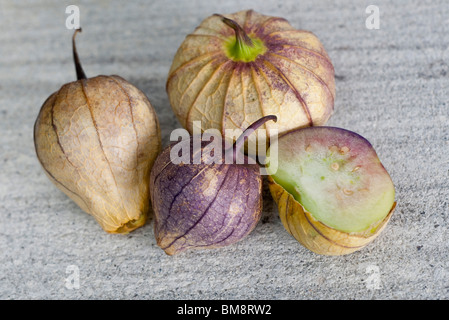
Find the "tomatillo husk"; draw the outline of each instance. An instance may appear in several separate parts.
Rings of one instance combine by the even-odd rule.
[[[34,140],[37,157],[49,179],[84,211],[92,215],[107,233],[127,233],[143,225],[146,221],[150,212],[149,193],[149,184],[150,170],[161,148],[160,130],[157,116],[150,102],[143,92],[121,77],[115,75],[87,78],[79,62],[75,44],[76,30],[73,39],[73,52],[78,80],[65,84],[45,101],[36,120],[34,130]]]
[[[174,255],[190,249],[210,249],[228,246],[242,240],[254,229],[260,219],[262,210],[262,178],[259,165],[255,163],[250,163],[249,158],[242,154],[242,162],[236,161],[245,141],[252,132],[265,123],[270,120],[276,121],[276,117],[271,115],[263,117],[254,123],[244,131],[233,145],[228,146],[224,143],[220,143],[212,149],[208,149],[211,143],[203,140],[198,136],[193,136],[188,139],[168,146],[158,156],[152,169],[150,180],[151,198],[154,214],[154,232],[158,246],[169,255]],[[185,162],[173,161],[173,154],[190,150]],[[220,154],[217,163],[211,162],[209,157],[212,152]],[[199,139],[201,145],[195,146],[195,139]],[[197,164],[193,159],[199,156]]]
[[[252,123],[265,115],[277,115],[278,122],[264,124],[264,137],[267,141],[276,131],[280,134],[297,128],[325,124],[331,115],[334,107],[335,89],[334,68],[330,58],[317,36],[309,31],[296,29],[284,18],[265,15],[249,10],[225,15],[215,14],[205,19],[191,34],[187,35],[174,57],[168,76],[166,88],[171,106],[181,125],[192,134],[197,125],[201,124],[201,130],[218,129],[224,134],[226,130],[244,129]],[[253,135],[248,141],[255,142],[258,135]]]

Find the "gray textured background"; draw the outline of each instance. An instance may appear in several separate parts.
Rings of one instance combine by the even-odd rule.
[[[449,151],[448,110],[449,66],[449,4],[446,0],[432,1],[341,1],[293,0],[271,1],[91,1],[0,1],[0,299],[181,299],[449,299],[449,241],[448,237]],[[321,39],[335,66],[337,91],[335,112],[328,124],[356,131],[371,141],[396,185],[398,206],[388,226],[378,239],[359,252],[339,257],[319,256],[305,249],[284,230],[270,196],[265,197],[263,219],[252,233],[238,244],[217,250],[191,251],[171,258],[158,248],[153,237],[152,223],[126,236],[105,234],[93,218],[83,212],[48,180],[36,159],[32,138],[32,128],[39,109],[46,98],[63,84],[75,79],[70,48],[72,32],[65,28],[65,7],[69,4],[80,5],[83,32],[78,38],[78,49],[87,75],[119,74],[145,92],[158,113],[165,146],[171,131],[179,126],[170,108],[165,90],[165,82],[172,58],[187,33],[191,32],[204,18],[214,13],[228,13],[251,8],[262,13],[286,17],[295,27],[311,30]],[[380,30],[367,30],[365,9],[371,3],[380,7]],[[80,288],[72,290],[65,288],[66,267],[76,265],[80,272]],[[372,287],[374,276],[378,279],[378,287]]]

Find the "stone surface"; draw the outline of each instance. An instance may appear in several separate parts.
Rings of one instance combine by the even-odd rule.
[[[449,5],[446,0],[428,1],[375,1],[380,10],[380,30],[370,30],[365,27],[367,1],[294,1],[135,1],[126,3],[121,1],[0,1],[0,195],[0,299],[384,299],[449,299],[449,128]],[[156,109],[162,128],[163,145],[168,145],[170,132],[179,125],[170,108],[165,90],[165,81],[173,56],[184,38],[206,17],[214,13],[228,13],[251,8],[262,13],[285,17],[296,27],[312,31],[320,38],[335,65],[337,94],[334,114],[328,124],[358,132],[372,143],[396,185],[398,206],[388,226],[376,240],[361,251],[345,256],[335,257],[319,256],[305,249],[284,230],[266,186],[262,221],[249,236],[237,244],[217,250],[192,251],[169,257],[155,244],[152,222],[126,236],[106,234],[91,216],[84,213],[48,180],[36,159],[33,143],[33,125],[40,107],[47,97],[65,83],[76,79],[71,54],[71,31],[65,28],[65,9],[71,3],[80,7],[83,32],[78,38],[78,48],[87,76],[117,73],[144,91]],[[79,270],[79,288],[69,289],[65,284]]]

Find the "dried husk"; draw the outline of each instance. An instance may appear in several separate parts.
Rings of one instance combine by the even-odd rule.
[[[182,125],[192,133],[195,121],[200,121],[202,130],[213,128],[220,130],[224,135],[226,129],[243,129],[256,120],[267,114],[277,115],[278,122],[264,124],[269,137],[275,128],[280,134],[300,127],[325,124],[333,110],[335,94],[334,69],[330,59],[319,39],[312,32],[294,29],[284,18],[268,16],[249,10],[223,16],[238,23],[250,38],[261,40],[267,50],[251,62],[235,61],[227,56],[224,47],[228,41],[236,36],[234,30],[223,22],[222,17],[215,15],[205,19],[193,33],[187,36],[175,55],[167,81],[167,91],[173,111]],[[255,134],[250,140],[257,139]]]
[[[34,139],[37,156],[48,177],[62,191],[78,204],[80,208],[94,217],[105,231],[112,233],[126,233],[145,224],[150,209],[149,196],[149,178],[152,165],[161,148],[160,130],[156,114],[148,99],[141,91],[119,76],[101,76],[83,79],[66,84],[48,98],[42,106],[35,124]]]
[[[389,221],[396,206],[396,201],[393,206],[387,216],[383,219],[375,223],[363,232],[355,233],[348,233],[340,231],[330,227],[315,219],[310,212],[307,212],[301,204],[295,200],[293,196],[277,183],[269,176],[268,178],[269,188],[273,198],[277,204],[280,218],[285,228],[297,241],[310,250],[318,254],[327,255],[343,255],[351,253],[361,249],[374,240],[383,230]]]

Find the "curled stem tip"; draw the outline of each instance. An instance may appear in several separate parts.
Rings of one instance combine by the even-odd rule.
[[[81,65],[77,51],[76,46],[75,39],[78,32],[82,32],[82,29],[80,28],[78,29],[76,29],[73,35],[72,39],[72,43],[73,57],[76,71],[77,77],[78,80],[83,79],[87,79],[87,78]]]
[[[222,15],[218,14],[214,14],[214,16],[216,16],[220,17],[223,23],[224,23],[233,29],[234,29],[236,35],[236,39],[238,44],[245,44],[248,46],[252,47],[254,46],[253,42],[240,25],[235,21],[231,19],[227,18]]]
[[[277,122],[277,117],[274,115],[269,115],[261,118],[253,123],[243,131],[243,133],[239,136],[235,142],[232,147],[233,149],[233,153],[234,161],[236,160],[236,156],[240,149],[241,149],[245,142],[251,134],[268,121],[273,120],[271,121]]]

